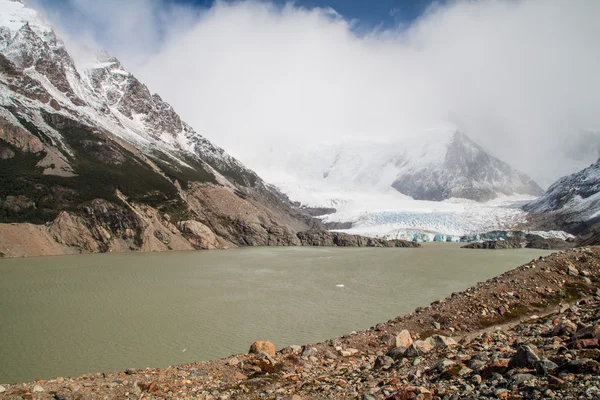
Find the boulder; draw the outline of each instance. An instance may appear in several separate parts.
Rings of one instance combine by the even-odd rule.
[[[450,337],[446,337],[441,335],[436,334],[427,339],[431,344],[433,346],[437,348],[448,348],[453,347],[458,345],[458,344],[455,340]]]
[[[567,268],[567,274],[571,276],[577,276],[579,275],[579,271],[571,264],[569,264]]]
[[[509,368],[535,368],[540,361],[540,359],[537,353],[537,348],[532,345],[523,345],[519,347],[519,348],[508,364]]]
[[[308,346],[304,346],[302,349],[302,351],[301,355],[304,357],[313,357],[317,355],[317,349],[313,347]]]
[[[538,362],[536,366],[536,370],[539,375],[544,375],[542,376],[548,375],[555,371],[558,367],[558,365],[546,358],[544,358],[539,362]]]
[[[417,340],[412,343],[407,349],[404,354],[404,356],[409,357],[416,357],[427,354],[432,351],[434,347],[429,341]]]
[[[249,350],[250,355],[251,354],[256,354],[263,353],[273,357],[275,356],[275,347],[273,343],[269,341],[255,341],[251,346]]]
[[[574,333],[573,338],[574,340],[583,339],[600,339],[600,323],[597,324],[584,327],[578,330]]]
[[[396,335],[395,340],[395,347],[403,347],[407,348],[411,346],[413,342],[411,335],[409,331],[405,329]]]
[[[390,357],[395,360],[401,360],[404,356],[407,349],[407,347],[397,347],[389,350],[386,354],[386,356]]]

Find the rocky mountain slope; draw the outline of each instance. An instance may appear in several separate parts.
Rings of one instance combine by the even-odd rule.
[[[17,0],[0,0],[0,253],[9,256],[60,254],[84,251],[115,251],[138,250],[150,251],[223,248],[242,245],[296,244],[299,240],[295,233],[314,227],[315,222],[294,209],[286,198],[238,161],[197,133],[179,117],[173,108],[122,67],[118,60],[105,53],[99,54],[94,65],[86,70],[78,68],[63,43],[37,13]]]
[[[483,202],[503,196],[524,195],[539,196],[543,191],[532,179],[489,154],[466,135],[451,128],[442,128],[424,132],[416,136],[390,142],[367,141],[351,142],[313,148],[273,149],[270,157],[273,166],[280,166],[271,178],[268,171],[270,167],[265,169],[267,176],[295,198],[300,199],[304,197],[295,186],[306,187],[324,192],[384,192],[391,187],[403,194],[418,200],[440,201],[452,198],[462,198]],[[289,172],[282,175],[280,170]]]
[[[584,236],[596,231],[600,222],[600,159],[596,163],[578,172],[560,179],[556,182],[539,198],[525,205],[524,209],[531,214],[530,218],[533,224],[544,229],[551,229],[556,228],[561,229]]]
[[[266,341],[256,342],[251,347],[252,354],[242,354],[210,362],[198,362],[166,368],[128,369],[122,372],[89,374],[73,378],[64,378],[0,386],[0,398],[14,399],[25,398],[85,399],[126,398],[254,399],[261,398],[286,400],[339,399],[373,400],[489,398],[510,399],[571,398],[596,399],[600,394],[599,380],[600,372],[600,249],[596,247],[571,250],[535,260],[490,280],[372,328],[312,345],[291,346],[276,353],[273,344]]]

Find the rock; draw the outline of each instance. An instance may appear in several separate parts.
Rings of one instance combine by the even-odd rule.
[[[214,232],[207,226],[195,220],[179,221],[178,227],[187,237],[188,241],[198,248],[203,249],[216,249],[222,247]]]
[[[540,360],[539,356],[537,354],[537,349],[532,345],[524,345],[519,347],[516,354],[513,357],[508,364],[509,368],[522,368],[520,367],[529,368],[534,368]]]
[[[567,274],[571,276],[577,276],[579,275],[579,271],[571,264],[569,264],[567,270]]]
[[[0,385],[0,393],[2,393],[6,392],[6,388],[4,386]]]
[[[395,347],[397,348],[390,349],[386,354],[386,356],[390,357],[395,360],[397,361],[402,359],[407,349],[406,347]]]
[[[35,385],[32,390],[33,393],[40,393],[45,391],[43,387],[39,385]]]
[[[275,355],[275,347],[273,343],[269,341],[255,341],[251,346],[248,353],[253,354],[264,353],[272,357],[276,356]]]
[[[479,360],[470,360],[466,362],[466,365],[470,368],[477,371],[483,369],[486,365],[487,364],[483,361]]]
[[[558,368],[558,365],[551,361],[546,358],[541,359],[536,365],[536,370],[539,375],[548,375],[550,374]]]
[[[237,366],[240,362],[240,360],[238,358],[234,357],[232,358],[228,361],[228,364],[231,366]]]
[[[596,324],[590,326],[584,327],[576,331],[573,336],[573,339],[577,340],[578,339],[600,339],[600,324]]]
[[[439,373],[441,373],[452,367],[457,364],[456,363],[456,362],[446,359],[442,359],[442,360],[435,364],[432,368],[432,370],[436,371]]]
[[[361,400],[377,400],[377,398],[376,397],[369,394],[363,394],[363,397],[362,395]]]
[[[433,345],[428,341],[418,340],[413,342],[412,346],[409,346],[403,356],[410,357],[416,357],[427,354],[433,350]]]
[[[475,385],[477,385],[481,384],[482,380],[482,377],[479,375],[474,375],[470,380],[471,383]]]
[[[127,368],[129,369],[126,369],[125,373],[128,375],[132,375],[137,373],[137,370],[132,368]]]
[[[395,347],[403,347],[407,348],[411,346],[413,343],[413,341],[409,331],[407,330],[403,330],[395,336]]]
[[[378,356],[376,360],[374,366],[374,368],[379,369],[384,368],[382,369],[387,369],[391,367],[394,363],[394,359],[388,356]]]
[[[516,374],[511,377],[510,379],[512,383],[517,385],[521,385],[525,383],[536,379],[537,378],[533,375],[524,373]]]
[[[289,348],[292,352],[296,353],[300,353],[302,350],[302,346],[296,345],[290,345]]]
[[[313,357],[317,355],[317,349],[313,347],[305,346],[302,349],[302,353],[300,354],[304,357]]]
[[[396,345],[396,336],[388,333],[386,333],[380,337],[380,341],[385,345],[389,347],[395,347]]]
[[[360,352],[357,349],[349,348],[345,350],[344,350],[340,348],[338,351],[343,357],[348,357],[356,355],[356,354]]]
[[[600,367],[599,363],[593,360],[585,358],[580,359],[572,360],[567,363],[568,364],[560,366],[560,370],[565,370],[577,374],[582,373],[586,373],[589,371],[594,371]]]
[[[454,339],[436,334],[427,339],[434,347],[439,348],[447,348],[457,346],[458,344]]]
[[[577,349],[582,350],[580,349],[594,348],[598,348],[600,347],[599,340],[595,338],[593,339],[582,339],[576,340],[570,343],[569,344],[569,348],[573,349]]]
[[[338,358],[338,356],[329,350],[325,350],[324,352],[324,356],[328,359],[332,359],[333,360]]]
[[[566,334],[573,334],[577,329],[577,325],[570,321],[571,320],[566,319],[561,321],[552,329],[551,334],[555,336],[558,336]]]
[[[57,400],[67,400],[67,397],[64,395],[57,393],[54,394],[54,399]]]

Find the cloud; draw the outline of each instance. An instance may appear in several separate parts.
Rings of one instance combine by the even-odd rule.
[[[67,32],[90,36],[116,54],[147,85],[171,103],[196,130],[259,169],[265,146],[274,143],[292,147],[307,142],[334,142],[350,138],[398,139],[440,122],[453,124],[500,158],[529,173],[543,185],[590,162],[589,158],[567,164],[563,150],[565,143],[584,137],[583,131],[600,131],[600,23],[600,2],[593,0],[566,2],[562,0],[501,0],[457,1],[433,5],[417,20],[391,29],[367,31],[329,9],[307,9],[291,3],[283,6],[262,2],[218,2],[209,9],[184,7],[157,0],[117,1],[69,0],[70,8],[82,16],[81,23],[59,21]]]

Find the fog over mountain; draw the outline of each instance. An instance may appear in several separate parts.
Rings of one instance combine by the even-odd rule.
[[[599,25],[600,1],[584,0],[571,3],[560,0],[504,0],[454,1],[432,5],[419,19],[392,29],[367,29],[357,21],[349,21],[331,9],[306,9],[290,3],[284,6],[252,1],[218,2],[208,10],[157,0],[114,1],[70,0],[58,4],[37,0],[55,26],[59,27],[73,52],[84,60],[85,51],[74,52],[78,39],[91,40],[120,57],[124,64],[175,107],[198,130],[261,173],[264,149],[277,143],[286,149],[300,142],[331,142],[369,138],[395,141],[439,123],[448,124],[465,133],[493,155],[528,174],[543,187],[595,161],[598,151],[588,151],[585,144],[600,131],[600,75],[596,74],[600,65]]]

